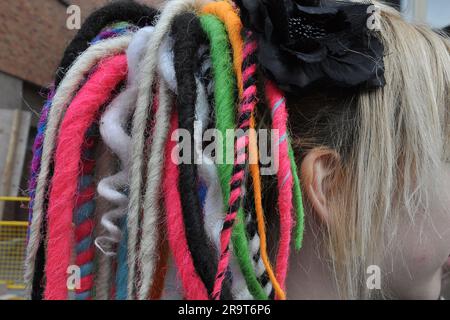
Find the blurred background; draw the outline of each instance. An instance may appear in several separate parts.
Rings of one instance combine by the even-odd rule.
[[[67,8],[71,5],[78,5],[81,10],[81,19],[84,20],[91,12],[109,1],[102,0],[0,0],[0,299],[13,299],[20,298],[20,293],[23,287],[22,270],[27,223],[27,181],[34,137],[41,108],[65,48],[76,32],[67,28],[66,23],[68,17]],[[386,2],[401,10],[406,18],[412,21],[429,24],[435,28],[444,28],[450,25],[450,0],[393,0]],[[152,6],[159,6],[165,0],[137,0]]]

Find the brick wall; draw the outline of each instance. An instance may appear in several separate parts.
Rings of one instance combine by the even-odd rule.
[[[83,20],[92,10],[110,1],[107,0],[67,0],[63,1],[53,0],[0,0],[0,71],[40,86],[46,86],[51,83],[55,70],[68,43],[76,32],[66,29],[66,7],[64,3],[80,5]],[[160,0],[140,0],[150,5],[160,3]]]

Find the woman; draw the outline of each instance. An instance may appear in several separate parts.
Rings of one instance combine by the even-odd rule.
[[[48,231],[46,263],[46,299],[67,299],[66,268],[71,262],[71,251],[78,248],[78,261],[86,262],[82,237],[75,248],[72,237],[83,230],[83,210],[78,210],[79,165],[83,166],[84,139],[90,125],[97,125],[95,116],[105,102],[113,99],[105,114],[128,106],[130,114],[101,117],[100,128],[102,138],[124,163],[122,185],[111,183],[108,190],[100,182],[98,193],[114,205],[122,205],[111,214],[99,211],[88,227],[96,223],[112,244],[108,254],[117,264],[117,273],[106,260],[97,270],[106,270],[101,278],[89,259],[84,265],[87,288],[78,292],[78,299],[109,299],[109,288],[116,288],[116,299],[170,298],[170,288],[188,299],[288,298],[297,299],[439,299],[442,280],[450,268],[450,40],[427,27],[408,24],[396,10],[376,2],[316,0],[251,0],[229,1],[169,0],[147,36],[132,23],[124,30],[113,28],[118,34],[81,54],[66,76],[50,114],[43,154],[48,154],[40,175],[37,212],[43,218],[48,188]],[[289,133],[280,134],[280,166],[276,176],[264,177],[261,191],[258,162],[247,165],[257,149],[251,135],[238,138],[235,163],[197,167],[196,163],[176,164],[170,156],[176,143],[168,138],[178,127],[194,133],[194,119],[202,119],[219,130],[260,127],[272,116],[272,128],[286,131],[286,104],[289,115]],[[303,219],[289,143],[294,147],[305,207],[303,247],[301,227]],[[267,255],[264,218],[276,220],[280,223],[268,223],[268,244],[278,248],[274,271]],[[76,137],[77,145],[56,142],[62,137],[73,141],[72,126],[79,124],[80,112],[87,116]],[[112,22],[131,2],[123,2],[107,12]],[[128,81],[117,98],[113,89],[125,81],[125,67],[137,80]],[[294,210],[297,218],[296,248],[290,249]],[[177,268],[178,278],[165,281],[167,267]],[[96,242],[99,257],[106,253],[100,240]],[[50,160],[55,153],[54,176],[46,177],[52,167]],[[84,85],[83,78],[96,63],[102,68],[94,68]],[[152,122],[149,105],[158,110]],[[80,109],[83,101],[91,103],[93,108]],[[202,59],[190,58],[203,48]],[[256,107],[266,94],[268,104]],[[80,222],[74,234],[72,218]],[[104,93],[95,102],[90,94]],[[70,186],[65,171],[70,163]],[[75,96],[64,116],[64,106]],[[157,90],[151,90],[153,82],[161,84]],[[94,255],[92,239],[88,253]],[[99,85],[109,79],[109,87]],[[123,226],[115,225],[124,217]],[[93,29],[87,24],[83,32]]]

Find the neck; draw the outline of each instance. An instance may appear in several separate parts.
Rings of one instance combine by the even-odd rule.
[[[292,253],[290,261],[290,268],[287,281],[287,289],[288,299],[301,300],[337,300],[339,297],[331,271],[324,258],[320,259],[320,255],[324,256],[321,242],[321,238],[316,229],[312,226],[307,227],[306,226],[304,238],[303,247],[299,252],[292,248]]]

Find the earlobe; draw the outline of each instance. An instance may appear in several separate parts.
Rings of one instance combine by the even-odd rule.
[[[321,221],[327,224],[330,220],[330,216],[328,196],[328,190],[332,187],[328,185],[332,176],[335,171],[335,167],[339,157],[335,151],[327,149],[314,149],[308,153],[302,162],[301,171],[304,188],[313,210]]]

